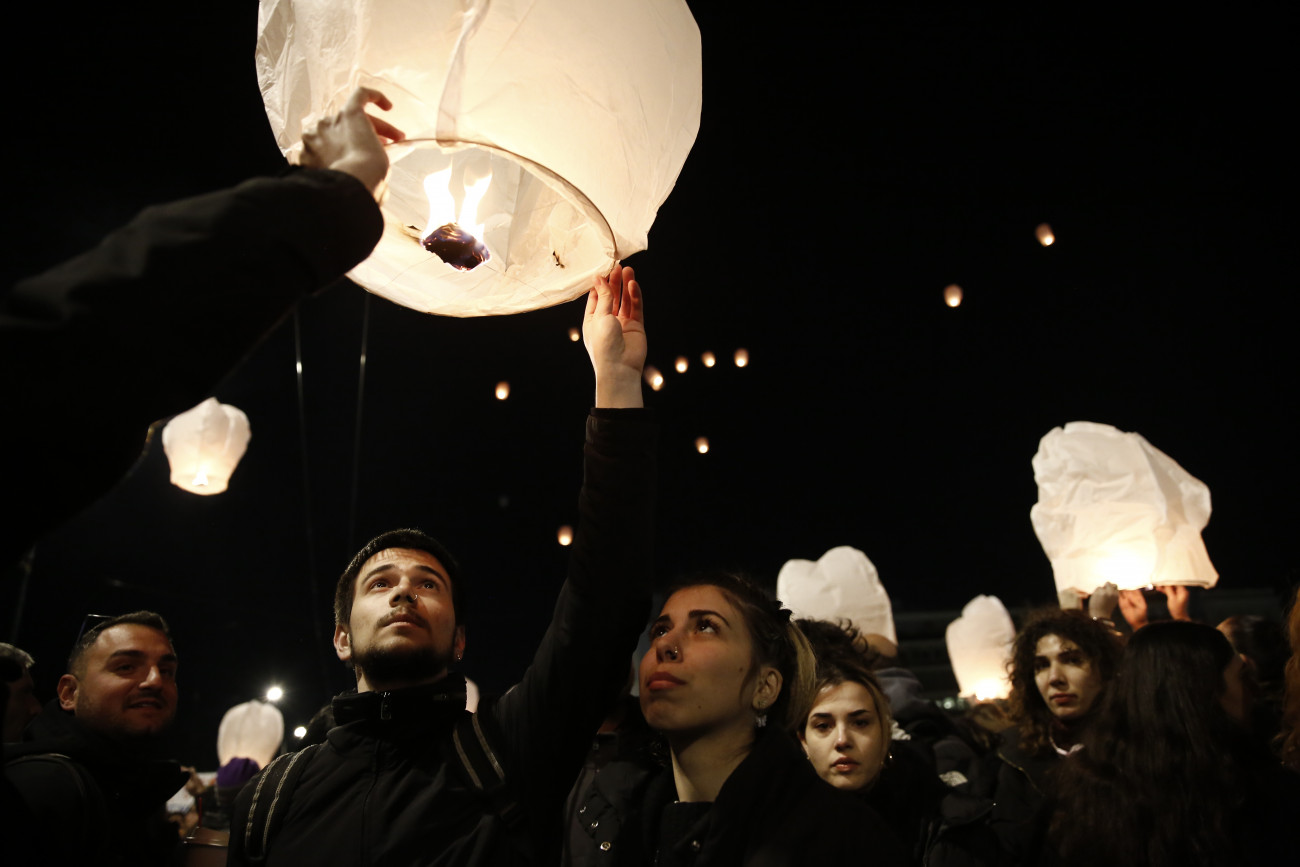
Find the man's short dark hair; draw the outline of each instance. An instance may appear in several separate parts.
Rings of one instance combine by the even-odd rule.
[[[174,645],[168,626],[163,617],[155,612],[144,610],[140,610],[105,619],[83,632],[74,645],[69,655],[66,671],[79,677],[84,673],[78,669],[82,664],[86,652],[96,641],[100,634],[107,629],[121,624],[136,624],[152,628],[163,634],[169,643]]]
[[[0,682],[11,683],[20,679],[34,664],[34,660],[32,656],[22,649],[7,643],[0,643]]]
[[[355,581],[365,562],[381,551],[396,548],[404,548],[423,551],[435,557],[446,570],[451,587],[452,602],[455,622],[458,626],[464,623],[466,600],[458,564],[442,544],[427,534],[417,529],[398,529],[385,532],[369,541],[352,559],[337,582],[334,604],[335,626],[348,626],[355,593]]]

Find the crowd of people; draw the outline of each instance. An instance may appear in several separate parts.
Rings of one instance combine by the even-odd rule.
[[[918,679],[851,623],[800,620],[747,577],[715,571],[678,579],[649,623],[649,649],[630,679],[626,668],[650,608],[655,428],[641,404],[646,345],[643,294],[632,269],[617,265],[590,289],[582,329],[595,377],[595,404],[586,423],[580,519],[551,623],[518,684],[468,710],[466,681],[459,673],[473,584],[439,540],[415,528],[384,532],[358,552],[336,581],[333,650],[355,675],[356,688],[334,699],[309,744],[260,766],[241,756],[222,769],[221,796],[183,842],[162,807],[192,776],[158,749],[176,714],[178,657],[164,617],[143,610],[88,624],[72,649],[54,699],[42,709],[33,698],[29,655],[3,646],[6,840],[40,840],[42,863],[431,864],[787,865],[817,863],[925,865],[1090,864],[1142,865],[1283,863],[1290,853],[1288,822],[1300,813],[1300,664],[1287,648],[1300,646],[1300,606],[1292,604],[1288,635],[1266,618],[1233,618],[1216,628],[1187,619],[1185,588],[1166,588],[1174,620],[1149,622],[1141,594],[1101,591],[1086,608],[1051,608],[1027,619],[1010,649],[1010,698],[953,715],[924,699]],[[101,309],[155,290],[171,257],[142,254],[197,243],[212,257],[268,203],[316,213],[312,240],[292,236],[245,253],[290,263],[267,273],[284,283],[241,332],[218,347],[193,346],[194,368],[178,367],[115,414],[124,432],[148,425],[160,405],[183,410],[209,385],[214,364],[239,357],[299,296],[343,274],[379,237],[374,193],[388,169],[382,144],[403,134],[364,111],[388,100],[361,88],[339,114],[308,135],[298,173],[154,210],[85,257],[14,288],[0,322],[13,344],[104,339],[101,330],[125,327]],[[69,402],[68,370],[47,366],[41,379],[6,385],[6,401]],[[125,434],[106,441],[100,471],[79,482],[85,497],[129,460]],[[34,514],[5,541],[2,556],[18,552],[61,514]],[[1107,618],[1116,603],[1134,630],[1125,640]]]

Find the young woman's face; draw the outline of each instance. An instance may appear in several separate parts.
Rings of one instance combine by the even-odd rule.
[[[890,732],[885,730],[872,693],[862,683],[848,681],[821,689],[800,737],[813,767],[822,778],[837,788],[850,791],[860,790],[872,782],[882,769],[889,750]]]
[[[681,589],[669,598],[650,630],[651,646],[640,664],[640,705],[649,726],[666,733],[702,733],[728,727],[753,728],[756,713],[773,702],[777,694],[763,685],[771,668],[765,665],[755,672],[752,643],[742,615],[717,587],[703,585]]]
[[[1033,665],[1036,685],[1047,707],[1056,718],[1068,722],[1085,716],[1092,708],[1102,688],[1100,673],[1092,661],[1074,641],[1055,634],[1049,634],[1040,639],[1036,647]]]

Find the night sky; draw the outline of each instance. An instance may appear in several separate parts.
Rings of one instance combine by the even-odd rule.
[[[662,578],[710,565],[743,569],[770,585],[783,562],[848,543],[869,554],[899,610],[956,609],[978,593],[996,593],[1011,607],[1054,600],[1051,570],[1027,519],[1037,494],[1029,462],[1043,433],[1076,419],[1136,430],[1211,487],[1215,511],[1204,537],[1222,588],[1263,587],[1280,596],[1295,583],[1295,274],[1290,264],[1294,149],[1282,12],[1105,18],[1051,11],[920,10],[913,3],[846,13],[827,3],[767,16],[735,4],[693,2],[704,45],[704,109],[698,142],[634,265],[645,291],[651,360],[668,384],[647,397],[663,425],[656,573]],[[173,488],[159,447],[101,502],[39,543],[15,632],[19,579],[8,578],[0,629],[37,656],[37,689],[48,698],[84,614],[154,608],[171,619],[181,660],[182,759],[212,768],[216,725],[226,708],[281,683],[288,723],[297,724],[350,680],[329,646],[332,584],[355,548],[384,528],[417,525],[442,538],[463,563],[473,602],[465,672],[490,691],[508,687],[528,662],[565,569],[555,529],[576,519],[582,421],[593,390],[586,354],[565,332],[581,320],[581,302],[498,320],[446,320],[397,307],[343,282],[300,309],[305,413],[298,411],[294,321],[283,324],[215,393],[250,416],[253,441],[226,494],[204,499]],[[282,170],[253,74],[256,2],[186,6],[153,2],[89,8],[31,7],[10,59],[11,168],[5,286],[79,252],[146,206]],[[368,308],[369,360],[358,427],[358,354]],[[941,294],[950,282],[964,287],[964,304],[948,309]],[[1046,221],[1059,239],[1044,249],[1033,234]],[[751,354],[744,370],[728,361],[738,346]],[[677,354],[693,360],[686,375],[670,372]],[[697,360],[708,349],[722,361],[708,371]],[[511,382],[509,401],[492,396],[500,379]]]

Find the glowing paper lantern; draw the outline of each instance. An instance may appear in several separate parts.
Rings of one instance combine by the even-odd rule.
[[[654,391],[658,391],[663,387],[664,381],[663,375],[658,369],[650,365],[644,367],[643,376],[646,382]]]
[[[505,401],[509,396],[510,388],[508,381],[501,381],[496,385],[495,392],[495,397],[499,400]]]
[[[678,356],[675,361],[675,370],[679,373],[683,373],[687,371],[689,366],[689,360],[684,356]]]
[[[1044,436],[1032,461],[1039,496],[1030,513],[1032,525],[1052,565],[1058,592],[1071,588],[1086,596],[1109,580],[1124,590],[1152,585],[1181,584],[1210,587],[1217,583],[1218,573],[1211,564],[1200,533],[1209,521],[1211,505],[1209,488],[1136,433],[1127,433],[1105,424],[1075,421]]]
[[[196,407],[172,418],[163,429],[161,441],[171,469],[170,483],[192,493],[206,495],[221,493],[227,489],[230,477],[246,450],[251,434],[247,416],[237,408],[219,403],[215,398],[208,398]]]
[[[741,348],[736,350],[734,356],[734,362],[736,367],[741,368],[746,367],[749,362],[749,352],[745,349]]]
[[[573,528],[569,525],[562,525],[557,532],[557,541],[562,546],[569,546],[573,540]]]
[[[236,758],[247,758],[255,761],[264,769],[275,756],[283,739],[284,727],[283,715],[275,705],[257,701],[250,701],[232,707],[224,715],[218,728],[217,747],[220,765],[224,766]]]
[[[383,208],[386,228],[377,249],[349,275],[370,291],[415,309],[453,316],[495,315],[531,310],[573,299],[589,290],[594,274],[608,272],[614,261],[643,249],[656,212],[671,190],[698,132],[701,103],[701,52],[699,31],[684,0],[548,0],[544,2],[491,2],[479,0],[261,0],[255,63],[266,110],[278,143],[286,154],[297,145],[311,117],[334,113],[358,84],[381,90],[394,104],[384,117],[407,134],[407,141],[389,147],[391,167]],[[485,246],[488,258],[480,263],[451,255],[448,245],[466,233]]]
[[[579,329],[575,327],[571,327],[568,332],[568,335],[571,342],[577,342],[581,340],[581,333]]]
[[[835,621],[848,618],[863,634],[881,634],[896,646],[897,638],[889,596],[879,578],[878,572],[864,552],[849,546],[832,548],[816,562],[799,559],[790,560],[783,565],[777,578],[777,596],[797,617]]]
[[[1040,244],[1045,247],[1050,246],[1054,243],[1055,237],[1050,225],[1046,223],[1041,223],[1035,230],[1036,237]]]
[[[695,447],[700,454],[706,454],[710,448],[708,439],[705,437],[700,437],[695,440]]]
[[[711,368],[715,366],[716,362],[716,357],[713,352],[707,351],[702,354],[701,358],[702,362],[706,368]]]
[[[950,307],[954,308],[959,306],[963,299],[963,290],[958,284],[951,284],[944,289],[944,299],[946,304]]]
[[[952,668],[958,682],[960,694],[982,701],[1008,697],[1011,687],[1006,666],[1016,632],[1011,618],[1005,607],[997,597],[981,595],[974,598],[964,607],[960,616],[949,624],[946,631],[946,641]]]

